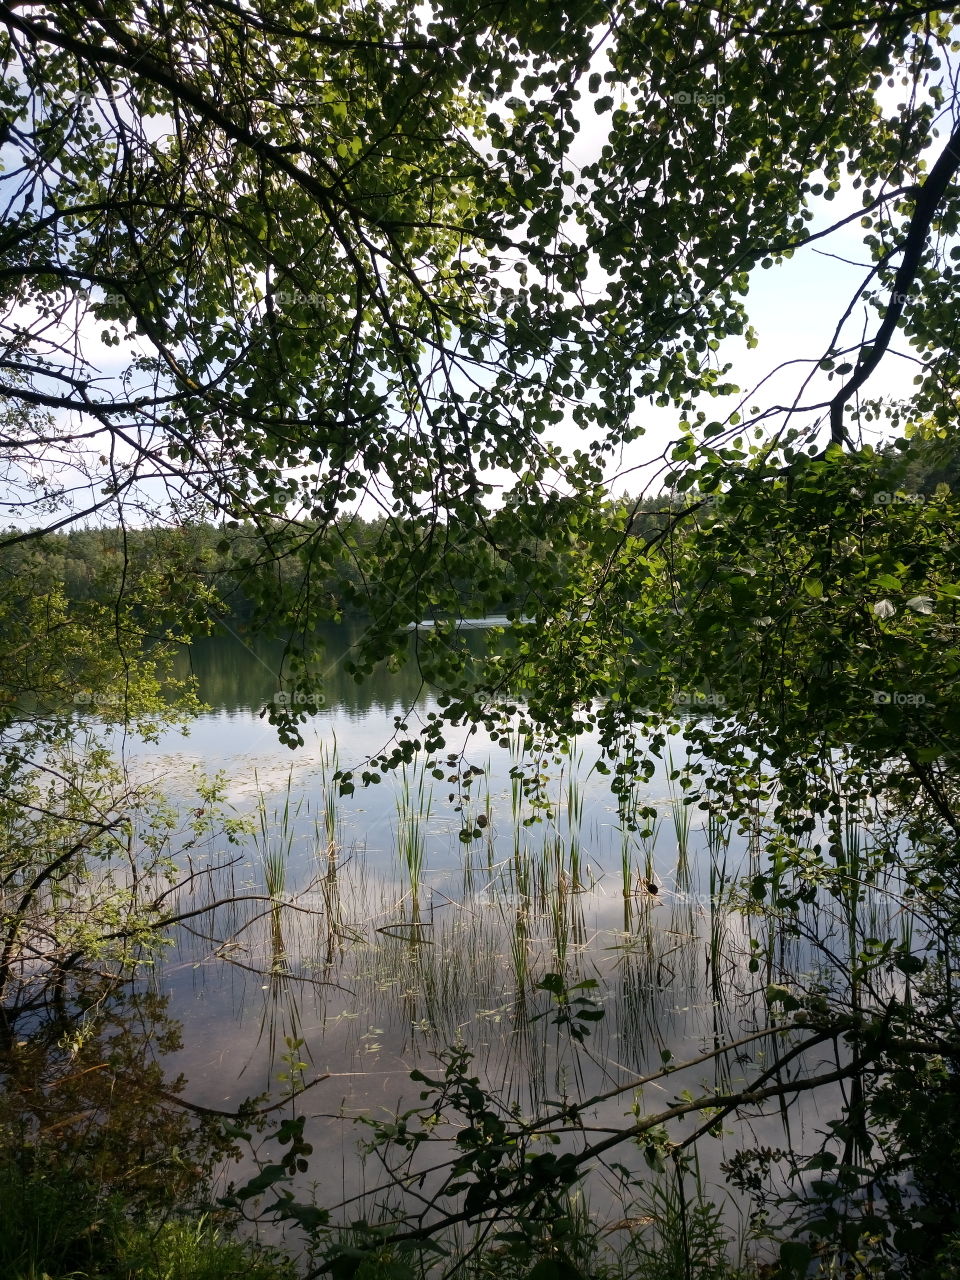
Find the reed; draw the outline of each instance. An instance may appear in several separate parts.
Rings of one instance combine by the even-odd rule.
[[[689,775],[688,770],[675,770],[671,754],[669,760],[669,800],[671,815],[677,847],[677,860],[675,872],[676,889],[681,892],[689,889],[690,879],[689,854],[690,850],[691,816],[691,805],[684,793],[689,783]],[[675,779],[680,779],[680,790],[676,791],[673,785]]]
[[[302,798],[294,805],[292,795],[292,775],[288,773],[282,804],[269,815],[265,797],[255,776],[258,787],[257,822],[254,833],[254,840],[259,852],[266,894],[271,899],[270,920],[270,971],[279,971],[285,963],[286,948],[283,932],[283,905],[287,899],[287,879],[295,841],[295,824],[303,804]]]
[[[575,893],[582,888],[582,832],[584,805],[583,789],[579,776],[579,769],[582,762],[582,752],[572,747],[568,757],[565,793],[566,836],[571,887]]]
[[[529,921],[527,911],[521,907],[515,913],[510,938],[510,951],[515,988],[514,1001],[514,1022],[516,1027],[526,1023],[527,1009],[526,997],[530,984],[530,940]]]
[[[272,1070],[281,1036],[299,1034],[300,1017],[296,994],[290,981],[287,944],[284,934],[284,906],[288,898],[287,879],[295,842],[295,824],[303,804],[302,799],[294,804],[292,796],[292,776],[288,775],[282,803],[269,814],[263,791],[258,792],[258,817],[254,837],[259,852],[266,894],[270,898],[269,921],[269,960],[267,965],[264,1003],[256,1044],[266,1044],[268,1062]]]
[[[732,834],[732,824],[722,819],[712,810],[708,814],[707,826],[705,834],[709,861],[709,935],[707,957],[708,980],[715,1008],[724,1003],[725,989],[722,970],[723,944],[726,936],[731,882],[733,878],[728,868],[729,847]]]
[[[646,886],[656,885],[655,852],[657,841],[662,825],[662,819],[658,817],[653,820],[638,833],[638,837],[643,858],[643,873]]]
[[[405,764],[401,771],[397,807],[396,847],[400,864],[405,869],[415,918],[419,916],[419,897],[426,856],[427,838],[427,828],[432,810],[432,787],[428,786],[424,766],[410,768]]]
[[[263,865],[265,885],[267,894],[276,903],[283,902],[286,892],[287,860],[283,850],[271,848],[265,851],[263,855]]]
[[[322,825],[324,837],[328,847],[339,844],[341,827],[338,809],[338,792],[333,780],[339,770],[339,760],[336,739],[334,738],[332,748],[328,751],[326,747],[321,748],[320,759],[321,786],[323,795],[322,810]]]

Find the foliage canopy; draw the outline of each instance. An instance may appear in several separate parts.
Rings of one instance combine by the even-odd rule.
[[[354,577],[351,546],[336,533],[357,507],[385,516],[373,564],[358,591],[374,617],[356,668],[401,648],[407,623],[454,612],[465,572],[478,605],[499,599],[487,546],[522,578],[525,615],[556,619],[570,580],[549,558],[525,555],[531,540],[585,545],[583,599],[623,594],[613,569],[623,514],[601,503],[621,448],[643,434],[646,405],[675,410],[678,438],[663,454],[659,482],[727,490],[748,467],[787,468],[803,442],[850,444],[881,410],[858,397],[898,327],[911,341],[918,371],[914,403],[895,412],[950,427],[957,379],[949,240],[958,219],[949,9],[845,1],[826,10],[805,3],[585,5],[575,15],[542,6],[265,4],[113,5],[85,2],[3,9],[3,354],[1,390],[10,408],[4,439],[10,509],[22,527],[111,513],[116,521],[207,517],[255,525],[249,560],[302,561],[294,589],[283,575],[261,575],[261,615],[305,637],[332,606],[311,578]],[[880,314],[855,338],[826,326],[821,360],[835,384],[808,403],[708,413],[709,397],[736,391],[717,351],[725,338],[749,333],[744,302],[752,270],[782,261],[813,239],[830,244],[825,203],[839,193],[862,205],[831,228],[860,220],[871,263],[858,296]],[[427,672],[455,688],[458,665],[441,630],[425,647]]]

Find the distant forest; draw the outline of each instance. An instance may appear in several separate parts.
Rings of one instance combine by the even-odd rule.
[[[284,529],[275,523],[260,531],[250,523],[223,525],[199,523],[141,528],[79,528],[0,546],[0,600],[28,587],[34,596],[59,590],[68,602],[107,605],[121,597],[136,598],[135,583],[149,574],[154,595],[166,578],[172,591],[194,581],[206,600],[212,590],[218,602],[213,619],[236,630],[269,629],[269,619],[257,616],[255,582],[269,574],[294,595],[306,587],[305,575],[310,572],[309,590],[315,599],[324,597],[330,620],[364,618],[369,580],[377,575],[380,551],[389,520],[353,518],[322,530],[303,521]],[[914,501],[944,485],[955,491],[960,483],[960,462],[954,451],[928,439],[914,441],[907,458],[889,456],[894,468],[890,491],[872,496],[875,502]],[[526,568],[531,560],[551,559],[560,562],[570,554],[570,542],[563,538],[531,538],[518,557],[505,559],[478,537],[477,555],[484,557],[484,577],[497,583],[500,610],[524,612]],[[667,532],[677,512],[699,505],[708,512],[711,495],[672,491],[647,498],[618,498],[632,535],[650,541]],[[469,573],[457,585],[462,617],[489,610],[489,591],[483,604],[473,598]],[[327,542],[329,555],[309,557],[309,572],[298,550],[308,540]]]
[[[155,581],[158,570],[181,589],[191,581],[213,591],[222,606],[216,619],[236,629],[259,628],[268,620],[257,617],[253,585],[259,575],[273,575],[295,594],[304,585],[305,565],[296,548],[312,536],[330,543],[329,571],[317,573],[322,560],[311,555],[311,594],[326,597],[331,619],[365,617],[363,582],[377,573],[379,550],[387,520],[354,518],[323,530],[301,522],[289,529],[289,553],[277,555],[278,526],[262,531],[247,522],[233,527],[202,523],[142,528],[75,528],[38,539],[0,547],[0,592],[11,583],[28,584],[34,594],[60,589],[68,602],[109,604],[121,596],[133,594],[133,586],[145,572]],[[631,533],[652,537],[668,524],[673,508],[689,504],[691,498],[667,497],[623,501],[624,507],[632,511]],[[499,583],[501,609],[523,609],[524,589],[516,561],[509,562],[486,546],[485,576]],[[569,552],[568,544],[532,538],[521,559],[559,557]],[[463,617],[476,610],[467,577],[459,584]]]

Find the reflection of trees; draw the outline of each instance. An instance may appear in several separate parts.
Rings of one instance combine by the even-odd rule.
[[[198,640],[180,657],[177,673],[181,678],[192,672],[197,678],[202,699],[215,708],[230,711],[259,711],[275,697],[287,672],[284,666],[285,641],[231,634]],[[324,659],[315,665],[318,675],[322,675],[323,709],[359,716],[373,710],[389,712],[412,705],[430,692],[414,663],[408,663],[398,670],[389,670],[383,662],[360,684],[346,668],[351,652],[366,631],[363,621],[350,620],[317,632],[324,645]],[[483,655],[485,632],[464,630],[457,641],[474,659]],[[411,635],[411,655],[416,643]]]
[[[181,1047],[180,1025],[167,1016],[167,998],[104,978],[79,980],[43,1013],[11,1028],[12,1034],[0,1051],[0,1131],[4,1146],[25,1180],[50,1169],[74,1177],[79,1187],[94,1189],[102,1201],[118,1195],[128,1207],[156,1212],[189,1206],[203,1198],[216,1165],[230,1149],[211,1116],[199,1115],[176,1101],[186,1082],[182,1075],[168,1081],[160,1059]]]

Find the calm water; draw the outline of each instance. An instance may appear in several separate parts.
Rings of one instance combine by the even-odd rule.
[[[345,626],[327,636],[326,708],[304,726],[305,745],[294,751],[280,745],[261,711],[277,690],[282,647],[230,638],[197,643],[188,658],[210,710],[183,736],[168,732],[157,744],[125,744],[133,769],[156,778],[188,805],[194,768],[225,775],[228,803],[255,818],[262,831],[234,848],[224,839],[189,867],[229,864],[180,897],[184,909],[227,898],[237,899],[181,926],[150,980],[183,1028],[183,1049],[163,1059],[169,1078],[186,1074],[185,1097],[202,1105],[232,1110],[245,1098],[278,1089],[286,1036],[299,1040],[308,1075],[330,1073],[303,1099],[316,1154],[307,1182],[319,1179],[318,1201],[330,1205],[376,1178],[357,1155],[356,1115],[383,1117],[419,1099],[408,1072],[433,1065],[446,1045],[463,1044],[474,1053],[477,1073],[528,1112],[549,1099],[589,1097],[659,1067],[665,1050],[681,1060],[766,1024],[765,977],[747,974],[748,933],[744,919],[709,900],[721,872],[728,886],[751,865],[750,837],[706,829],[705,814],[682,806],[665,768],[637,794],[660,813],[658,829],[646,839],[622,831],[606,778],[592,771],[595,745],[588,736],[577,741],[578,756],[549,764],[558,809],[551,820],[535,822],[510,780],[511,755],[476,732],[466,759],[484,771],[475,784],[470,816],[483,818],[481,838],[460,842],[465,819],[449,798],[452,787],[414,770],[344,799],[334,796],[332,768],[357,766],[390,741],[395,716],[425,715],[435,704],[412,672],[380,672],[360,686],[345,674],[342,662],[358,632]],[[593,978],[605,1014],[581,1050],[552,1019],[550,998],[536,985],[552,971],[571,983]],[[685,1087],[743,1078],[754,1059],[726,1057],[646,1090],[643,1105],[656,1110]],[[244,897],[265,895],[270,856],[283,863],[282,911]],[[599,1107],[596,1123],[621,1124],[632,1099],[629,1094]],[[643,1168],[642,1152],[627,1144],[613,1158]],[[610,1197],[597,1179],[590,1193],[602,1212]]]

